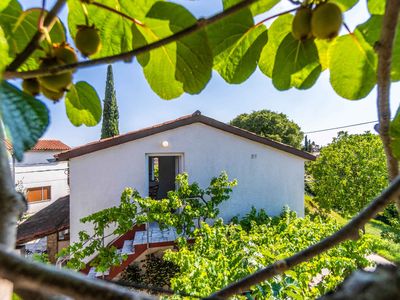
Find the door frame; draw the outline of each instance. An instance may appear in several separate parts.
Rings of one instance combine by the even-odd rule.
[[[145,194],[147,198],[149,195],[149,179],[150,181],[149,174],[149,158],[154,157],[167,156],[171,156],[178,157],[178,163],[176,166],[176,171],[175,169],[176,174],[179,174],[185,172],[185,168],[184,153],[180,152],[172,152],[168,153],[165,152],[161,153],[146,153],[145,156],[145,174],[146,178],[145,183]]]

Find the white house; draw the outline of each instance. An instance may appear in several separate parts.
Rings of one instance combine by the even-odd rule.
[[[87,144],[56,155],[59,161],[69,161],[70,181],[70,226],[71,242],[77,241],[79,231],[87,228],[79,222],[81,218],[105,208],[119,204],[121,192],[127,187],[136,188],[142,196],[151,195],[159,199],[165,196],[167,191],[175,188],[174,179],[179,172],[188,172],[190,182],[198,182],[201,187],[207,187],[212,177],[217,176],[224,170],[228,173],[230,180],[235,178],[239,181],[229,200],[220,206],[221,215],[226,221],[237,215],[243,215],[250,211],[251,207],[262,208],[272,215],[278,215],[284,206],[288,206],[300,215],[304,215],[304,161],[316,159],[312,155],[292,147],[226,124],[202,115],[198,111],[193,114],[151,127]],[[154,186],[154,168],[158,165],[159,185]]]
[[[13,161],[12,170],[15,179],[16,189],[24,193],[28,202],[28,214],[32,214],[37,212],[52,203],[59,198],[69,194],[68,177],[68,163],[64,161],[56,161],[54,155],[71,148],[58,140],[39,140],[35,146],[30,150],[24,153],[24,158],[22,162]],[[8,148],[11,152],[11,147]]]

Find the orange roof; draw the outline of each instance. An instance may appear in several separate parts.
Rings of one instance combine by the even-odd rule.
[[[55,151],[59,150],[63,151],[72,149],[70,147],[59,140],[50,140],[41,139],[43,140],[38,140],[37,144],[31,149],[28,151]]]

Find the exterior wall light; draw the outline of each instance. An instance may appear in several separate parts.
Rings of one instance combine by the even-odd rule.
[[[162,141],[161,145],[163,146],[161,147],[167,148],[169,146],[169,142],[167,141]]]

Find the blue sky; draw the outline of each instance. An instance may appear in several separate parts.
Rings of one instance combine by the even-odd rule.
[[[304,132],[376,120],[376,90],[372,91],[367,98],[357,101],[346,100],[336,95],[329,83],[329,73],[325,70],[314,87],[306,91],[292,90],[281,92],[277,91],[273,86],[270,79],[257,70],[245,83],[238,85],[227,84],[218,74],[214,72],[211,80],[200,95],[184,95],[177,99],[168,101],[160,99],[150,88],[145,79],[138,63],[134,61],[133,63],[117,63],[113,65],[115,84],[120,116],[120,132],[123,133],[169,120],[200,110],[203,114],[222,121],[227,122],[241,113],[262,109],[268,109],[287,114],[289,118],[298,123]],[[100,139],[101,124],[90,128],[84,126],[74,127],[69,121],[66,115],[64,103],[53,104],[44,98],[49,107],[51,116],[51,123],[43,138],[57,138],[72,146],[76,146]],[[105,83],[107,66],[100,66],[89,69],[82,69],[75,74],[75,81],[85,80],[95,87],[101,99],[104,98]],[[218,1],[196,0],[181,0],[176,2],[182,4],[198,17],[211,15],[222,9]],[[345,21],[352,30],[357,24],[367,20],[366,1],[361,1],[354,10],[345,14]],[[313,140],[319,144],[327,144],[336,134],[336,130],[308,135]],[[399,104],[400,88],[396,83],[392,88],[392,114],[396,111]],[[350,132],[356,133],[374,129],[372,124],[346,129]],[[291,7],[290,1],[284,1],[267,15],[284,10]],[[22,0],[24,7],[40,6],[41,0]],[[60,17],[65,20],[67,11],[65,9]],[[54,1],[48,1],[50,5]]]

